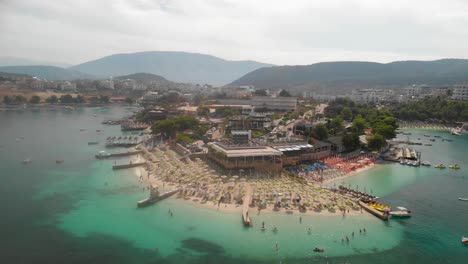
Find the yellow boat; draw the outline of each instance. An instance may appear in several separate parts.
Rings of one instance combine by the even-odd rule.
[[[449,168],[454,169],[460,169],[461,167],[457,164],[453,164],[455,165],[450,165]]]
[[[439,168],[442,169],[447,167],[443,164],[439,164],[435,166],[435,168]]]

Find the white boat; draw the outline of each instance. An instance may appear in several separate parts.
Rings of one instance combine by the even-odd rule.
[[[96,158],[101,159],[112,157],[110,156],[112,155],[104,151],[101,151],[95,155]]]
[[[28,158],[22,161],[22,163],[26,165],[31,163],[32,162],[31,159]]]
[[[404,207],[398,206],[400,207],[395,207],[399,210],[389,212],[389,214],[393,217],[399,217],[401,218],[406,217],[410,217],[411,215],[411,211]]]
[[[461,241],[463,244],[468,244],[468,238],[464,236],[462,236]]]
[[[431,163],[428,161],[424,161],[420,163],[422,164],[420,165],[427,166],[431,166]]]
[[[451,129],[451,134],[454,135],[461,136],[461,129],[457,129],[453,128],[455,129]]]
[[[468,201],[468,198],[465,198],[462,197],[458,198],[460,201]]]

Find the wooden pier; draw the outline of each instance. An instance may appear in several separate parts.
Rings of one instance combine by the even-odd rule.
[[[362,201],[358,201],[359,205],[363,208],[368,212],[381,219],[385,221],[388,220],[389,216],[389,214],[384,212],[382,212],[371,207],[366,203]]]
[[[134,163],[128,163],[124,164],[114,165],[112,167],[113,170],[124,169],[136,167],[141,166],[146,164],[146,162],[136,162]]]
[[[248,213],[250,204],[252,199],[252,189],[249,185],[246,189],[246,193],[244,197],[243,204],[242,215],[242,219],[245,226],[252,226],[252,222],[250,217]]]

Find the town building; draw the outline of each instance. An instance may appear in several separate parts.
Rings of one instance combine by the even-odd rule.
[[[463,84],[465,85],[458,85],[454,86],[453,94],[452,95],[452,99],[457,100],[461,100],[465,101],[468,100],[468,84]]]
[[[220,143],[210,143],[208,146],[208,158],[221,166],[225,169],[254,169],[258,171],[276,173],[281,171],[282,167],[281,158],[282,152],[271,147],[265,146],[230,146]]]
[[[252,107],[253,106],[257,109],[264,109],[282,111],[296,111],[297,107],[297,98],[295,97],[273,97],[259,96],[255,96],[251,98]]]

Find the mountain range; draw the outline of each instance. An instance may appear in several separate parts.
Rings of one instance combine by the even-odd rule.
[[[46,65],[60,67],[69,67],[73,65],[69,64],[61,62],[52,62],[48,61],[36,60],[26,58],[9,56],[0,56],[0,66],[21,66],[42,65]]]
[[[44,78],[50,80],[64,80],[87,79],[96,79],[96,77],[92,75],[62,68],[53,66],[37,65],[31,66],[0,66],[0,72],[21,74],[25,74],[33,77],[37,77]]]
[[[468,81],[468,60],[460,59],[444,59],[433,61],[401,61],[388,63],[362,62],[325,62],[302,66],[282,66],[266,67],[255,70],[231,83],[231,85],[253,85],[258,88],[268,89],[271,88],[300,88],[304,89],[318,87],[325,87],[334,88],[342,86],[365,87],[418,84],[453,84]]]
[[[159,75],[171,81],[184,82],[219,85],[224,85],[250,72],[259,68],[272,65],[253,61],[232,61],[226,60],[209,55],[183,52],[155,51],[149,51],[127,54],[117,54],[108,56],[71,67],[68,69],[103,77],[117,76],[130,74],[138,72],[145,72]]]

